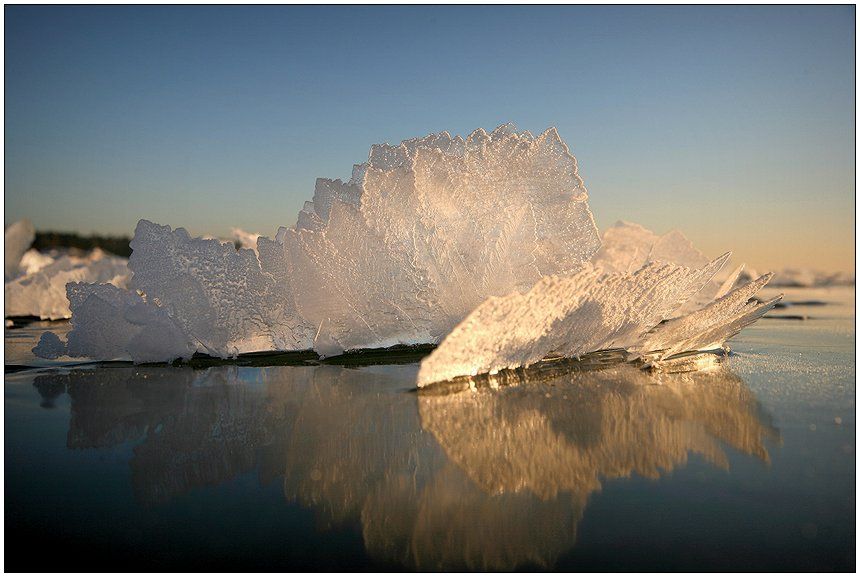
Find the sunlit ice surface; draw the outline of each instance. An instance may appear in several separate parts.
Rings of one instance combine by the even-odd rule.
[[[36,323],[6,330],[6,568],[39,570],[180,569],[212,570],[365,569],[748,570],[853,570],[855,563],[855,377],[853,288],[785,289],[787,303],[729,342],[730,357],[704,370],[657,373],[617,363],[544,372],[443,392],[415,391],[417,364],[354,366],[327,365],[170,367],[111,363],[75,365],[62,358],[39,367],[29,351],[44,330],[68,330],[65,323]],[[32,556],[24,544],[50,543],[51,555]]]

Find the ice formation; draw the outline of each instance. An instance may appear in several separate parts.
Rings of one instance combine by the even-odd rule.
[[[113,256],[97,248],[82,256],[56,252],[52,255],[42,253],[34,249],[28,249],[35,238],[32,224],[25,219],[10,225],[5,232],[5,276],[4,291],[5,307],[4,312],[6,317],[23,316],[34,316],[44,319],[55,320],[69,318],[71,313],[65,287],[69,283],[110,283],[125,288],[129,273],[126,259]]]
[[[187,231],[140,220],[132,244],[128,290],[81,283],[68,286],[74,325],[66,343],[50,336],[34,350],[38,354],[167,361],[201,352],[222,358],[253,351],[313,349],[325,357],[349,350],[445,341],[422,365],[418,384],[533,364],[548,356],[574,356],[609,348],[620,348],[655,363],[683,348],[717,344],[763,314],[768,304],[755,306],[746,303],[762,282],[731,292],[740,272],[738,268],[722,283],[713,280],[728,255],[710,262],[677,230],[660,237],[638,225],[622,222],[604,232],[602,247],[575,159],[553,127],[537,137],[504,124],[489,134],[480,128],[464,139],[444,133],[371,148],[367,162],[355,166],[350,181],[317,179],[312,201],[306,202],[294,227],[279,229],[274,239],[233,231],[244,249],[213,239],[191,238]],[[106,340],[98,332],[115,335]]]
[[[465,139],[444,133],[406,141],[397,146],[373,145],[367,162],[356,166],[349,181],[318,179],[313,198],[300,213],[296,227],[280,229],[274,240],[261,236],[257,241],[258,254],[215,241],[191,238],[186,231],[140,221],[132,243],[130,290],[142,293],[148,305],[163,308],[198,351],[224,357],[258,350],[296,350],[313,348],[323,355],[335,355],[346,350],[438,341],[487,297],[527,289],[544,275],[573,273],[598,250],[600,242],[575,160],[554,128],[536,137],[505,124],[491,133],[478,129]],[[92,358],[104,358],[117,352],[94,347],[79,352]],[[75,331],[84,329],[93,311],[75,313]],[[163,360],[188,356],[181,347]],[[78,291],[99,290],[95,285]]]
[[[591,352],[621,348],[629,354],[628,360],[643,359],[648,365],[663,361],[679,353],[720,349],[728,339],[772,309],[782,296],[761,303],[750,299],[772,278],[769,274],[729,292],[740,271],[736,270],[716,291],[714,300],[703,308],[678,316],[687,300],[705,287],[728,258],[728,253],[698,269],[678,265],[649,262],[634,272],[606,272],[599,266],[586,266],[573,276],[544,278],[525,294],[513,293],[502,298],[489,299],[468,316],[420,366],[418,386],[469,376],[528,366],[551,357],[575,358]]]

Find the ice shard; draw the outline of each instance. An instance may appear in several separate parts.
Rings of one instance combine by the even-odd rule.
[[[708,283],[728,258],[727,253],[699,270],[673,264],[649,263],[633,272],[604,272],[602,268],[588,264],[573,275],[546,277],[525,294],[515,293],[499,298],[488,299],[452,331],[432,354],[422,362],[418,377],[419,387],[463,376],[471,376],[531,365],[551,356],[577,357],[590,352],[615,348],[632,349],[640,342],[642,336],[663,320],[671,317],[683,303]]]
[[[679,353],[690,351],[706,351],[721,348],[726,340],[736,334],[743,328],[754,322],[775,306],[782,297],[781,295],[762,303],[753,299],[756,293],[766,285],[773,275],[767,274],[717,299],[702,309],[678,318],[669,320],[657,326],[635,346],[634,350],[654,361],[662,360]]]

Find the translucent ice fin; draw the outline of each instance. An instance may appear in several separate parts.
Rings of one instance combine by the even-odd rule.
[[[330,207],[330,227],[323,231],[300,230],[288,231],[285,237],[281,255],[302,282],[293,286],[301,317],[317,328],[313,349],[328,357],[351,349],[389,346],[400,343],[411,344],[430,341],[429,323],[430,311],[421,298],[426,283],[404,254],[390,252],[382,240],[366,228],[357,207],[335,200]]]
[[[383,241],[391,253],[407,253],[413,266],[427,277],[426,299],[433,312],[432,335],[443,336],[488,296],[529,289],[541,276],[574,270],[600,247],[596,228],[587,204],[587,192],[577,172],[576,160],[553,128],[535,139],[521,135],[504,126],[490,134],[478,129],[463,144],[443,137],[406,142],[399,147],[375,146],[364,173],[361,212],[369,228]]]
[[[716,300],[704,308],[679,318],[668,321],[654,328],[633,350],[652,360],[661,360],[681,352],[716,349],[746,326],[754,322],[772,308],[782,297],[780,296],[764,303],[749,300],[766,285],[773,275],[767,274],[739,288]]]
[[[728,258],[728,253],[701,269],[692,269],[678,265],[650,263],[632,273],[604,273],[601,269],[588,265],[572,275],[545,277],[524,295],[515,292],[504,297],[488,299],[455,328],[433,353],[422,362],[418,377],[419,386],[456,377],[496,372],[503,369],[528,366],[551,354],[572,357],[607,348],[630,348],[637,344],[642,335],[672,313],[711,279]]]
[[[745,267],[745,265],[741,264],[727,277],[719,288],[714,296],[714,299],[718,299],[726,295],[729,291],[733,289],[737,283],[739,278]]]

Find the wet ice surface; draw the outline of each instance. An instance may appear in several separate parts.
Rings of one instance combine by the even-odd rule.
[[[36,570],[153,569],[499,569],[550,567],[559,570],[854,569],[855,381],[853,289],[788,289],[786,302],[823,301],[829,304],[786,307],[770,314],[803,313],[811,320],[764,319],[729,342],[735,352],[721,370],[677,374],[648,374],[625,366],[526,380],[517,386],[438,395],[415,393],[416,364],[357,368],[321,366],[175,368],[105,365],[6,372],[6,502],[7,568]],[[34,344],[43,325],[6,330],[6,365],[27,364],[27,340]],[[24,544],[49,543],[51,555],[26,555]]]

